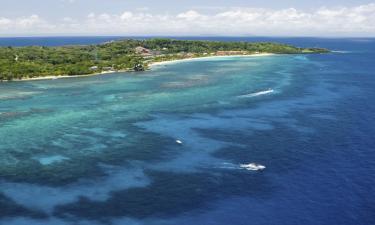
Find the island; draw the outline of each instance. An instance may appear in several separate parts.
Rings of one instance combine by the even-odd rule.
[[[280,43],[260,42],[232,42],[210,41],[177,40],[173,39],[160,38],[158,39],[147,39],[143,40],[129,39],[109,42],[93,45],[62,46],[56,47],[37,46],[17,47],[0,47],[0,80],[5,81],[64,76],[77,76],[98,74],[127,71],[146,71],[151,63],[191,58],[217,56],[249,55],[270,53],[275,54],[302,54],[325,53],[330,51],[323,48],[302,48]]]

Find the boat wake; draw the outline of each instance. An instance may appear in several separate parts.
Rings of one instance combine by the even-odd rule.
[[[237,164],[227,163],[222,163],[222,164],[214,168],[221,169],[226,169],[237,170],[241,170],[256,171],[261,171],[266,169],[266,166],[256,163],[243,164],[235,165]]]
[[[258,96],[263,95],[270,94],[274,92],[274,90],[273,89],[269,89],[267,90],[254,93],[252,93],[244,95],[236,96],[239,98],[249,98]]]

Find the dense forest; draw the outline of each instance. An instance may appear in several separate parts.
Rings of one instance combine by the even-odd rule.
[[[149,62],[191,57],[196,57],[222,54],[245,54],[266,53],[291,54],[324,53],[329,51],[321,48],[300,48],[288,45],[275,43],[235,42],[195,41],[189,41],[166,39],[150,39],[146,40],[125,40],[109,42],[97,45],[77,46],[46,47],[42,46],[18,47],[0,47],[0,80],[9,80],[54,75],[81,75],[98,73],[112,71],[137,70],[145,70]]]

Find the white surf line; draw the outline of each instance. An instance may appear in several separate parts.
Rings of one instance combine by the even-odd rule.
[[[343,50],[334,50],[330,52],[335,53],[339,53],[344,54],[353,53],[353,51]]]
[[[244,95],[236,96],[239,98],[246,98],[255,97],[257,96],[269,94],[274,92],[274,90],[273,89],[269,89],[269,90],[257,92],[256,93],[252,93]]]

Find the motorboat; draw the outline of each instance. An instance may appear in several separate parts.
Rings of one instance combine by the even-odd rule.
[[[255,163],[251,163],[249,164],[241,164],[240,167],[247,170],[255,171],[264,170],[266,167],[263,165]]]

